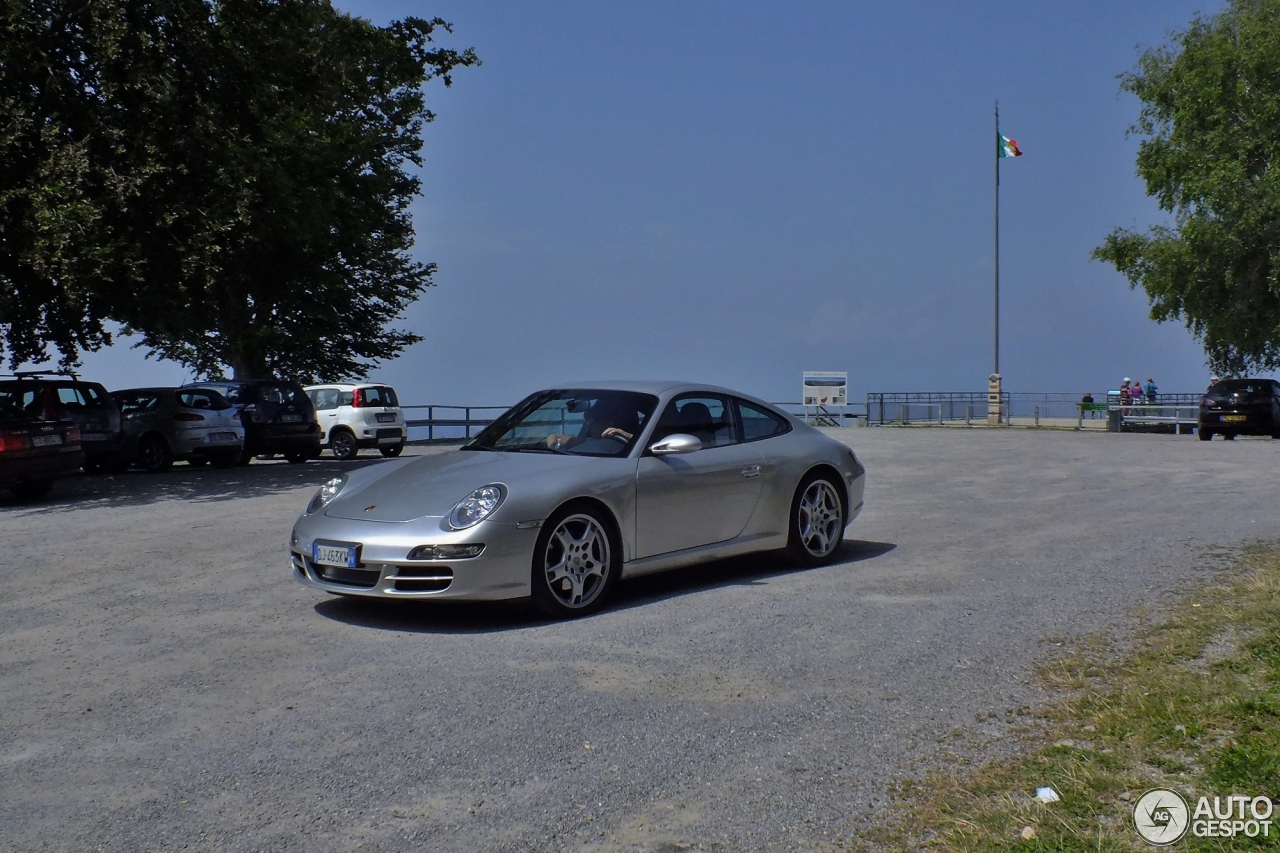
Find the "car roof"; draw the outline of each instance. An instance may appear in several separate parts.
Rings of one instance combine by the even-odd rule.
[[[369,383],[321,383],[305,386],[304,390],[308,391],[329,388],[345,391],[350,391],[358,389],[381,387],[392,387],[389,383],[377,382],[371,382]]]
[[[709,384],[675,380],[592,380],[590,381],[567,382],[548,387],[559,389],[606,390],[627,391],[671,396],[691,392],[705,392],[727,394],[752,399],[750,395],[724,387]]]

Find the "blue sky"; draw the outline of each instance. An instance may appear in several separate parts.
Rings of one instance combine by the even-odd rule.
[[[441,16],[455,25],[448,46],[476,48],[484,66],[458,71],[453,88],[431,87],[428,101],[439,117],[425,131],[424,197],[414,205],[418,256],[440,264],[435,286],[407,311],[402,324],[427,339],[372,375],[397,387],[405,403],[508,404],[537,388],[575,379],[672,377],[720,383],[778,402],[797,400],[803,370],[848,370],[852,392],[983,390],[992,365],[993,102],[1000,99],[1001,128],[1026,154],[1001,166],[1001,368],[1007,391],[1103,392],[1127,376],[1153,376],[1163,391],[1199,391],[1208,383],[1203,354],[1185,328],[1150,321],[1146,297],[1089,254],[1111,229],[1161,220],[1133,167],[1138,139],[1125,137],[1140,104],[1118,90],[1117,75],[1134,67],[1140,47],[1157,45],[1214,2],[807,2],[388,2],[348,0],[338,7],[381,24],[405,15]],[[142,351],[119,347],[85,358],[84,375],[114,387],[181,380],[191,375],[176,365],[143,361]]]

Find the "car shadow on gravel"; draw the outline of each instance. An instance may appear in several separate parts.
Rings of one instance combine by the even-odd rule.
[[[324,457],[302,464],[290,464],[282,460],[256,460],[248,466],[225,469],[206,467],[194,468],[184,463],[177,463],[168,471],[156,474],[134,470],[117,474],[77,474],[57,481],[48,497],[35,501],[19,501],[6,490],[0,490],[0,511],[15,516],[25,513],[44,515],[54,512],[72,512],[104,506],[138,506],[178,500],[197,503],[225,501],[283,493],[309,486],[315,487],[342,472],[383,462],[380,458],[361,458],[345,462]]]
[[[357,627],[417,633],[472,634],[517,630],[560,623],[537,614],[524,602],[459,602],[403,601],[349,597],[335,597],[315,604],[316,613],[326,618]],[[850,565],[882,556],[897,548],[891,543],[852,540],[844,542],[837,562],[827,566],[811,568],[789,566],[778,553],[766,553],[727,558],[626,581],[615,588],[612,599],[598,615],[653,604],[667,599],[731,585],[764,585],[771,578],[806,572],[837,571]]]

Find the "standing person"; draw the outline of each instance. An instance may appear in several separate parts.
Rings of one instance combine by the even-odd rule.
[[[1217,384],[1219,380],[1219,377],[1215,375],[1211,376],[1209,385],[1211,387]]]
[[[1148,403],[1155,403],[1158,389],[1152,377],[1148,377],[1145,387],[1145,393]]]
[[[1122,407],[1127,407],[1133,402],[1132,390],[1130,386],[1131,380],[1126,377],[1123,381],[1120,390],[1120,403]]]
[[[1144,395],[1143,388],[1141,384],[1141,380],[1134,380],[1131,385],[1131,390],[1132,400],[1135,405],[1141,405],[1144,401]]]

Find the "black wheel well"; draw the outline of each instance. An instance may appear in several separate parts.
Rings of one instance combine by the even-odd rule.
[[[330,428],[329,433],[329,442],[331,443],[335,434],[340,433],[345,433],[349,435],[354,439],[356,438],[354,431],[348,426],[344,424],[337,424]]]
[[[575,507],[588,507],[598,511],[610,528],[610,532],[622,549],[621,554],[625,556],[625,543],[622,536],[619,522],[611,508],[597,498],[585,496],[578,496],[565,501],[556,507],[547,517],[548,519],[571,510]]]
[[[798,483],[795,494],[798,498],[801,484],[816,476],[823,475],[837,486],[837,492],[840,498],[845,519],[847,524],[850,510],[850,502],[848,487],[842,474],[833,466],[827,463],[820,463],[807,470]]]

